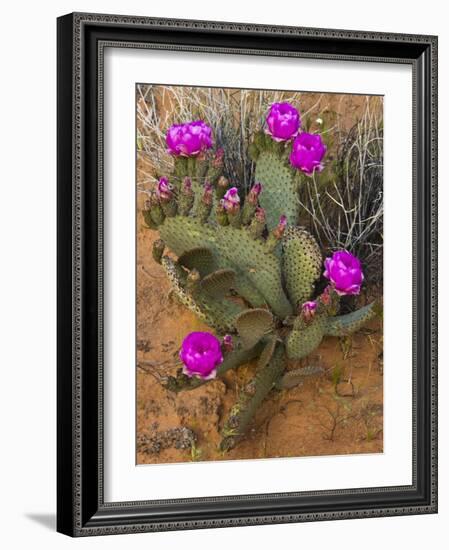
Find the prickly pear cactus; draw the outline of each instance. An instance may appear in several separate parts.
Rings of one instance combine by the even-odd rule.
[[[256,164],[256,183],[245,198],[223,175],[223,151],[212,152],[209,144],[193,154],[176,154],[174,147],[174,172],[160,179],[157,190],[149,196],[142,214],[148,228],[158,232],[160,238],[154,244],[153,257],[164,269],[177,299],[211,327],[220,336],[224,336],[221,362],[209,376],[193,376],[180,369],[175,377],[168,377],[165,383],[168,389],[175,392],[193,389],[211,378],[256,358],[258,362],[255,377],[243,390],[225,423],[222,433],[221,449],[225,451],[235,446],[244,435],[257,409],[273,388],[292,387],[292,381],[311,373],[307,368],[296,370],[294,377],[287,367],[290,361],[304,358],[317,348],[326,336],[345,336],[358,330],[375,315],[374,303],[350,314],[337,316],[339,297],[343,294],[357,294],[363,277],[358,260],[345,251],[335,253],[350,255],[326,259],[324,275],[331,282],[320,295],[316,295],[315,284],[323,273],[323,258],[318,244],[310,233],[297,225],[299,211],[298,190],[307,176],[307,166],[298,170],[297,163],[302,167],[299,145],[290,155],[291,139],[276,139],[276,135],[262,132],[254,138],[251,153]],[[177,259],[164,253],[167,248]]]
[[[261,132],[255,138],[251,152],[256,163],[255,179],[263,185],[264,192],[260,199],[261,205],[267,212],[267,225],[270,230],[275,227],[281,215],[285,215],[289,224],[296,225],[299,213],[298,191],[300,183],[300,177],[289,164],[287,153],[283,145],[274,141],[268,136]]]

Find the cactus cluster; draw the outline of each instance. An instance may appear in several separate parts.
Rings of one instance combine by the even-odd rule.
[[[374,303],[346,315],[338,315],[340,295],[332,281],[321,294],[317,294],[316,283],[323,273],[323,258],[317,242],[309,232],[297,225],[299,214],[298,190],[301,185],[307,185],[307,172],[298,170],[290,158],[292,148],[289,138],[276,139],[272,132],[262,131],[254,137],[249,150],[256,165],[254,185],[245,198],[240,196],[238,188],[228,182],[223,173],[223,150],[214,150],[209,144],[193,154],[174,154],[174,169],[172,174],[160,179],[158,187],[146,202],[143,215],[147,227],[160,233],[153,246],[153,257],[164,269],[178,301],[192,311],[220,336],[225,336],[222,361],[215,370],[218,376],[258,357],[257,369],[253,380],[244,388],[224,423],[220,448],[224,451],[234,447],[243,436],[259,405],[274,388],[292,387],[293,381],[311,373],[309,368],[290,370],[291,362],[305,357],[318,347],[325,335],[344,336],[356,331],[375,315]],[[191,376],[180,368],[176,375],[168,377],[165,382],[167,388],[175,392],[192,389],[206,382],[211,377]],[[167,249],[173,254],[164,254]]]

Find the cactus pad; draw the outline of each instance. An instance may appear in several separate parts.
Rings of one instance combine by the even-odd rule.
[[[286,364],[284,347],[282,343],[278,342],[269,362],[264,364],[259,364],[255,377],[249,388],[242,393],[236,405],[232,408],[228,419],[222,431],[222,440],[219,447],[224,451],[233,448],[239,440],[244,434],[255,412],[265,398],[275,386],[277,381],[284,371]]]
[[[266,250],[264,242],[254,241],[249,234],[246,228],[236,229],[229,226],[218,229],[208,225],[202,225],[197,219],[177,216],[172,218],[166,218],[163,224],[159,227],[160,235],[169,248],[175,252],[178,256],[193,248],[206,247],[210,249],[219,268],[233,268],[236,272],[236,279],[237,291],[254,306],[266,301],[271,307],[276,315],[283,317],[292,312],[291,305],[284,292],[281,281],[281,269],[277,257]]]
[[[283,271],[285,278],[288,295],[295,309],[307,300],[309,300],[313,292],[315,281],[320,277],[322,266],[322,256],[318,245],[312,235],[302,228],[296,227],[288,227],[283,237],[282,243],[283,251]]]
[[[235,325],[239,334],[242,338],[243,346],[247,349],[252,347],[268,333],[273,329],[273,318],[271,313],[264,309],[256,308],[258,309],[249,309],[239,314],[235,321]]]
[[[305,377],[322,374],[325,370],[321,367],[317,366],[308,366],[288,371],[280,378],[276,386],[279,389],[290,389],[297,386],[302,384]]]
[[[277,343],[278,341],[277,337],[275,335],[268,337],[262,352],[260,355],[258,363],[259,368],[263,367],[268,364],[272,357]]]
[[[376,310],[375,306],[376,302],[373,302],[365,306],[360,309],[348,314],[340,316],[327,318],[325,325],[325,334],[333,336],[345,336],[353,333],[357,331],[370,320],[374,318],[376,314]]]
[[[287,215],[287,220],[289,225],[296,225],[299,214],[298,187],[298,181],[294,172],[285,159],[280,156],[275,152],[267,151],[263,151],[259,155],[256,167],[255,180],[261,183],[263,187],[263,191],[260,196],[260,203],[267,213],[267,226],[270,231],[275,228],[279,221],[281,215]]]
[[[200,283],[201,289],[211,297],[220,299],[229,294],[230,290],[236,286],[235,273],[234,269],[222,269],[213,272],[206,276]]]
[[[287,337],[286,342],[286,346],[287,356],[291,359],[300,359],[306,356],[319,346],[325,334],[326,324],[325,319],[321,318],[318,318],[309,325],[301,329],[294,328]]]
[[[195,269],[199,272],[200,276],[204,277],[217,269],[212,252],[208,248],[202,247],[198,247],[185,251],[178,259],[178,263],[190,270]]]
[[[229,300],[216,299],[207,294],[192,294],[186,290],[187,275],[180,266],[167,256],[162,257],[162,264],[172,285],[174,293],[180,302],[198,316],[202,320],[220,332],[235,332],[235,320],[244,308],[240,305]]]

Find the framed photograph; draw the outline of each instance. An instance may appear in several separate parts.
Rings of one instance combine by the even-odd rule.
[[[429,513],[437,512],[437,282],[436,278],[437,122],[437,37],[78,13],[58,18],[58,532],[79,536]]]

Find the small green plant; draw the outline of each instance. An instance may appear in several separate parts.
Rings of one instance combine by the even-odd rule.
[[[382,428],[380,428],[375,425],[377,417],[382,414],[382,407],[383,406],[371,403],[369,403],[361,408],[361,418],[363,422],[365,429],[365,440],[369,442],[376,439],[382,431]]]
[[[195,443],[196,442],[192,442],[191,449],[191,461],[193,461],[193,462],[201,460],[202,452],[201,448],[197,447]]]
[[[341,382],[343,374],[343,370],[342,365],[338,364],[336,365],[335,365],[331,372],[331,378],[334,389],[336,391],[338,384]]]

